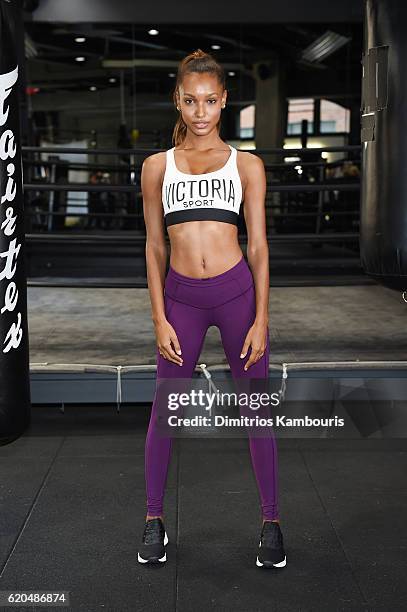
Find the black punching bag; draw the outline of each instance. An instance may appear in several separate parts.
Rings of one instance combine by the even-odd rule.
[[[27,305],[27,293],[25,267],[25,243],[20,134],[18,88],[20,84],[21,67],[19,65],[17,46],[21,36],[21,5],[19,0],[0,0],[0,252],[0,444],[5,444],[19,437],[30,421],[29,345],[28,338]]]
[[[361,264],[366,273],[385,286],[398,290],[407,290],[407,34],[407,3],[399,0],[365,0],[364,37],[361,120],[362,166],[360,235],[360,250]]]

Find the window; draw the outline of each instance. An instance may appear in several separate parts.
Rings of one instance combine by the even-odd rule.
[[[240,134],[240,138],[254,138],[255,116],[255,105],[251,105],[244,108],[240,111],[240,128],[239,130]]]
[[[313,134],[314,116],[314,99],[310,98],[293,98],[288,100],[288,117],[287,134],[301,134],[301,124],[304,119],[308,120],[307,134]]]
[[[350,132],[350,110],[338,104],[321,98],[320,115],[320,129],[321,133],[334,132]]]

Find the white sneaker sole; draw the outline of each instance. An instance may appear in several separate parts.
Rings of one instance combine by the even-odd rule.
[[[256,558],[256,564],[259,568],[264,566],[268,568],[273,567],[285,567],[286,565],[286,554],[284,558],[281,562],[276,563],[266,562],[264,563],[259,560],[258,555]],[[259,542],[259,547],[261,547],[261,539]]]
[[[145,559],[140,556],[140,553],[138,553],[138,561],[143,564],[147,563],[151,563],[160,562],[162,563],[166,561],[166,553],[164,553],[164,556],[160,558],[156,559],[157,558],[149,559]],[[164,542],[164,546],[168,545],[169,540],[166,532],[165,531]]]
[[[258,557],[256,557],[256,565],[259,567],[263,567],[263,566],[268,568],[273,567],[278,567],[276,568],[285,567],[286,565],[286,555],[283,560],[281,562],[275,563],[266,562],[264,563],[260,561]]]

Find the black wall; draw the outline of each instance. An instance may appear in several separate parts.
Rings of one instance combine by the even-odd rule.
[[[199,23],[236,23],[241,22],[250,23],[347,22],[363,21],[363,0],[291,0],[285,3],[280,0],[258,0],[256,4],[243,0],[229,0],[222,2],[215,0],[207,0],[203,3],[196,3],[189,0],[177,0],[173,3],[166,0],[155,0],[151,2],[132,0],[40,0],[39,8],[33,12],[33,19],[37,21],[66,22],[140,22],[151,23],[152,26],[158,23]]]

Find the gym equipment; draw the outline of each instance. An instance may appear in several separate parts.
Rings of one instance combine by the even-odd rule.
[[[19,32],[22,28],[20,3],[12,3],[0,2],[0,444],[10,443],[21,435],[30,422],[29,344],[28,337],[27,304],[27,290],[25,266],[25,241],[23,196],[18,89],[21,77],[21,73],[17,50]]]
[[[364,27],[364,43],[362,83],[362,108],[361,127],[362,161],[360,236],[360,253],[361,265],[366,273],[385,286],[399,290],[407,290],[407,219],[406,204],[407,174],[405,170],[405,132],[404,127],[407,116],[407,91],[403,60],[407,19],[407,5],[396,0],[367,0]]]

